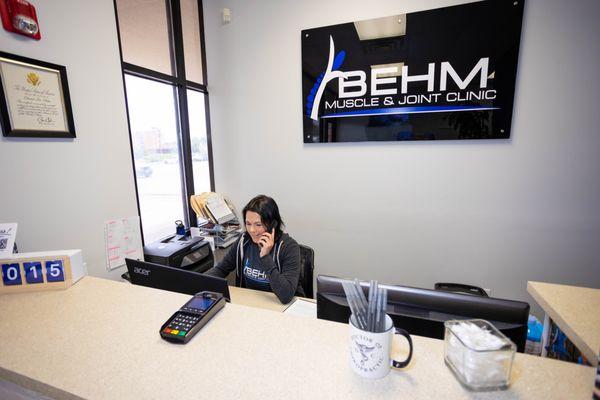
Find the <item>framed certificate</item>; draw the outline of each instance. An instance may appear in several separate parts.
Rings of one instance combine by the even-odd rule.
[[[4,136],[9,137],[69,138],[76,137],[67,80],[66,67],[23,57],[7,53],[0,52],[0,100],[1,122]]]

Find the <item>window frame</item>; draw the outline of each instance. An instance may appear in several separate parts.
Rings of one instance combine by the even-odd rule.
[[[125,75],[130,75],[172,85],[175,91],[176,120],[178,125],[178,147],[180,154],[180,169],[183,211],[186,226],[197,226],[196,214],[191,207],[189,199],[194,192],[194,185],[189,116],[187,90],[191,90],[202,93],[205,97],[205,112],[207,147],[211,191],[214,191],[214,170],[210,119],[209,94],[207,84],[207,72],[203,14],[203,0],[197,0],[198,6],[198,16],[202,63],[202,84],[186,80],[183,35],[180,0],[164,0],[167,13],[167,25],[171,42],[173,76],[124,61],[121,39],[117,4],[117,0],[113,0],[124,91],[130,144],[131,156],[135,185],[136,202],[142,231],[142,243],[144,244],[143,226],[140,204],[137,173],[136,173],[127,90],[125,82]]]

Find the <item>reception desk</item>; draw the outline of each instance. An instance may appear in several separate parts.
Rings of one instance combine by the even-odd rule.
[[[348,325],[328,321],[298,317],[265,309],[241,305],[244,296],[252,296],[252,292],[232,290],[232,301],[186,345],[174,345],[161,339],[158,332],[161,324],[188,300],[190,296],[91,277],[86,277],[66,291],[6,295],[0,296],[2,343],[0,347],[0,378],[52,397],[62,399],[308,399],[475,399],[590,399],[595,373],[594,368],[520,354],[516,355],[510,388],[506,391],[477,393],[469,392],[460,385],[443,361],[443,341],[415,336],[413,361],[405,370],[391,372],[384,380],[368,381],[355,376],[348,366]],[[257,293],[259,303],[277,305],[271,293]],[[405,354],[407,350],[400,342],[395,352]]]
[[[242,305],[274,311],[282,312],[291,304],[282,304],[273,292],[265,292],[231,286],[229,288],[232,303]],[[292,302],[296,299],[294,298]]]
[[[551,318],[581,352],[592,365],[596,365],[600,360],[598,356],[600,349],[600,289],[589,288],[530,281],[527,285],[527,290],[545,312],[543,347],[543,353],[548,342],[549,332],[549,318]]]

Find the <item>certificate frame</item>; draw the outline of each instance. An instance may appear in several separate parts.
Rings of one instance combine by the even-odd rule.
[[[76,135],[67,78],[66,67],[0,51],[0,107],[1,115],[0,122],[4,137],[67,138],[75,138]]]

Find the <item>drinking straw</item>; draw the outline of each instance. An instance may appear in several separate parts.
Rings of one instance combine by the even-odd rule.
[[[355,306],[353,295],[347,283],[346,282],[342,282],[343,288],[346,295],[346,298],[351,309],[352,314],[356,315],[358,314],[356,304]]]
[[[367,320],[368,330],[372,332],[373,330],[373,314],[374,310],[373,308],[374,304],[375,288],[375,281],[371,279],[370,284],[368,296],[368,307]]]
[[[356,323],[358,324],[360,329],[365,330],[366,326],[365,318],[356,298],[356,296],[353,292],[352,288],[352,284],[348,282],[342,282],[342,283],[347,300],[352,312],[355,316]]]
[[[387,302],[387,291],[386,289],[382,289],[381,304],[381,330],[382,332],[386,330],[386,322],[387,314],[386,310]]]
[[[376,305],[375,314],[375,325],[374,332],[381,332],[380,326],[381,324],[381,293],[379,289],[378,288],[376,295],[375,301]]]
[[[376,332],[376,323],[377,303],[377,299],[379,295],[379,289],[378,282],[376,279],[373,286],[374,288],[373,302],[372,309],[372,319],[371,317],[372,325],[372,332]]]
[[[357,278],[352,281],[343,281],[342,284],[350,308],[352,313],[355,317],[355,321],[360,329],[372,332],[384,332],[386,327],[387,297],[387,289],[380,288],[376,280],[369,281],[369,287],[368,300]]]
[[[368,305],[360,284],[356,278],[354,281],[354,285],[352,285],[357,300],[361,311],[365,317],[366,319],[366,316]]]
[[[367,301],[365,297],[364,293],[358,279],[354,279],[354,286],[360,302],[360,303],[365,311],[367,307]]]

